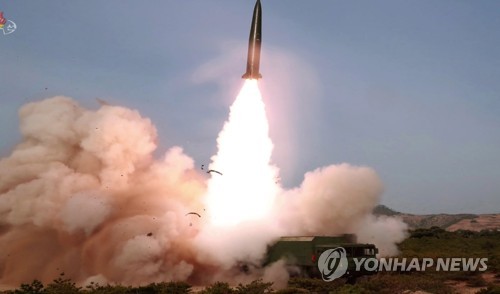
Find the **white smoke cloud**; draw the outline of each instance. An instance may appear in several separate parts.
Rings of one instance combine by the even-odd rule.
[[[381,257],[397,255],[398,251],[397,244],[406,239],[408,227],[402,220],[394,217],[367,215],[359,224],[356,232],[359,242],[376,244],[379,250],[379,256]]]
[[[158,134],[149,119],[144,118],[136,111],[116,106],[102,105],[96,110],[85,109],[72,99],[60,96],[24,105],[19,111],[22,140],[10,155],[0,160],[0,280],[0,284],[17,284],[38,278],[47,283],[61,273],[81,284],[90,282],[136,284],[173,280],[181,280],[201,284],[220,280],[238,283],[260,277],[283,286],[289,277],[281,262],[264,269],[259,267],[268,245],[282,235],[357,233],[360,241],[376,243],[382,254],[393,254],[397,249],[394,244],[404,238],[405,227],[400,220],[389,218],[376,218],[370,213],[380,199],[383,187],[373,169],[345,164],[324,167],[306,174],[303,183],[296,189],[285,191],[276,183],[272,211],[260,219],[249,219],[229,227],[214,226],[210,223],[205,198],[209,184],[206,173],[195,170],[193,160],[179,147],[170,148],[160,160],[153,157]],[[251,265],[251,274],[245,274],[238,269],[242,262]],[[240,183],[242,190],[253,183],[250,178]],[[191,215],[187,212],[198,212],[201,216]]]
[[[315,234],[338,234],[352,231],[357,222],[366,215],[370,213],[379,201],[382,191],[382,185],[377,175],[372,169],[365,167],[357,167],[346,164],[328,166],[305,174],[304,180],[299,188],[283,193],[281,205],[288,206],[287,209],[280,209],[284,214],[284,221],[292,234],[304,234],[308,235]]]

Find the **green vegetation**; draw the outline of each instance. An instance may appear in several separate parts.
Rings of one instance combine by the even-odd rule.
[[[449,232],[437,227],[433,227],[429,229],[418,229],[411,232],[410,237],[400,244],[401,257],[415,257],[422,258],[427,257],[431,258],[444,257],[488,257],[488,270],[496,273],[500,273],[500,232],[488,230],[477,232],[460,230],[455,232]]]
[[[217,282],[197,293],[208,294],[241,294],[245,293],[256,294],[274,293],[278,294],[299,293],[337,293],[341,294],[354,293],[402,293],[408,290],[413,291],[424,291],[432,293],[454,293],[453,284],[460,283],[469,287],[482,287],[480,294],[500,293],[500,236],[500,231],[486,231],[476,232],[466,231],[448,232],[438,227],[433,227],[428,229],[419,229],[412,231],[409,237],[399,245],[401,252],[399,257],[404,258],[473,257],[488,258],[488,273],[492,274],[494,280],[486,281],[481,272],[438,272],[431,270],[423,272],[379,273],[375,275],[361,277],[353,284],[348,284],[345,279],[338,279],[332,282],[327,282],[317,279],[294,278],[290,280],[287,288],[276,291],[272,290],[272,284],[257,280],[245,285],[231,286],[227,283]],[[171,293],[175,294],[194,293],[190,285],[184,282],[170,282],[156,283],[137,287],[117,285],[107,285],[103,286],[93,283],[83,289],[62,275],[47,285],[35,279],[31,284],[21,284],[18,289],[4,292],[11,294],[31,293],[35,294],[70,293],[126,294],[159,293]]]
[[[152,293],[161,294],[178,294],[191,293],[191,285],[184,282],[172,282],[154,283],[144,286],[135,287],[118,285],[110,285],[102,286],[93,282],[85,288],[77,287],[71,280],[62,278],[63,274],[51,283],[46,286],[44,286],[41,281],[35,280],[30,284],[23,284],[17,289],[10,291],[6,291],[3,293],[14,294],[59,294],[82,293],[105,294],[148,294]],[[228,293],[226,292],[209,292],[212,293]]]

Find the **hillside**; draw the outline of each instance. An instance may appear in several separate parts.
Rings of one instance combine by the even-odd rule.
[[[446,228],[449,231],[465,230],[478,231],[485,229],[500,230],[500,214],[484,214],[471,219],[463,219],[453,224]]]
[[[427,228],[435,226],[451,231],[464,230],[479,231],[487,229],[496,230],[500,230],[500,214],[484,214],[480,215],[470,214],[440,214],[418,215],[398,212],[383,205],[379,205],[374,210],[375,215],[395,216],[401,218],[406,223],[407,223],[410,229]]]

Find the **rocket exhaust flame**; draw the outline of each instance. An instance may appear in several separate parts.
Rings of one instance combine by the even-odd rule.
[[[270,164],[273,145],[268,135],[269,129],[265,111],[265,107],[256,80],[246,80],[242,89],[231,107],[229,119],[225,124],[217,140],[218,152],[212,159],[211,168],[224,171],[224,176],[213,175],[208,183],[207,206],[212,222],[217,225],[234,225],[243,221],[260,219],[269,213],[279,189],[274,180],[277,176],[278,169]]]

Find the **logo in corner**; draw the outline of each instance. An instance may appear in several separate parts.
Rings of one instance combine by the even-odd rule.
[[[325,251],[319,256],[318,263],[318,267],[324,281],[330,282],[342,276],[346,273],[348,266],[348,261],[346,255],[346,250],[342,247],[336,247],[338,248],[330,249]]]
[[[4,18],[3,13],[4,12],[0,11],[0,30],[4,33],[2,34],[6,35],[13,33],[17,28],[17,26],[12,20],[8,20]]]

